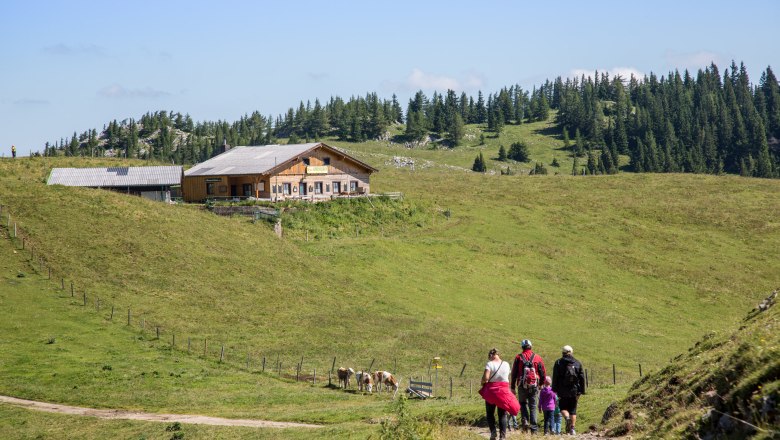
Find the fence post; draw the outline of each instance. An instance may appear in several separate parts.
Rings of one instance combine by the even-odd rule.
[[[473,383],[471,379],[469,381],[469,390],[470,388],[469,396],[472,397],[473,395]]]
[[[143,317],[141,321],[142,332],[144,329],[145,331],[145,317]]]
[[[64,290],[65,287],[64,282],[64,278],[65,277],[61,278],[61,290]]]
[[[96,311],[99,312],[100,303],[100,299],[98,296],[96,299]]]
[[[221,348],[220,359],[220,363],[222,363],[224,359],[224,345],[222,345]]]
[[[187,352],[188,353],[190,353],[191,345],[191,337],[188,337]]]
[[[204,337],[204,359],[207,355],[207,338]]]
[[[112,306],[110,318],[110,320],[113,320],[115,306],[113,304]]]
[[[266,362],[266,358],[267,357],[263,356],[262,363],[262,372],[266,371],[265,370]]]
[[[316,368],[314,368],[313,373],[313,385],[316,385]]]
[[[641,379],[642,376],[642,368],[641,363],[637,364],[639,365],[639,375]]]
[[[128,309],[128,315],[127,324],[128,326],[131,325],[131,309]]]
[[[465,370],[467,364],[465,363],[464,363],[461,371],[459,377],[462,377]]]
[[[175,337],[175,333],[172,333],[172,341],[171,348],[174,349],[175,349],[175,341],[176,341]]]
[[[48,279],[51,279],[51,267],[48,267]]]
[[[86,290],[84,290],[83,295],[83,306],[86,306],[87,297],[86,294]]]
[[[74,297],[74,287],[73,282],[70,283],[71,291],[71,296]]]
[[[14,224],[14,238],[17,238],[17,225],[15,221]],[[9,217],[10,219],[10,216]]]
[[[589,388],[589,378],[588,369],[585,369],[585,376],[586,388]]]
[[[450,375],[449,382],[450,380],[450,389],[449,398],[452,399],[453,395],[453,379]]]
[[[248,350],[247,355],[247,360],[246,364],[247,366],[247,370],[249,370],[250,366],[250,353]]]
[[[156,339],[159,340],[160,338],[160,327],[158,326],[156,326]]]
[[[22,242],[22,250],[25,250],[25,244],[26,238],[23,237]]]
[[[613,365],[613,385],[617,384],[616,383],[616,367],[614,363]]]

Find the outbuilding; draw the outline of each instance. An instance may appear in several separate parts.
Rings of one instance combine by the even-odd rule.
[[[278,200],[291,199],[322,200],[347,195],[369,194],[370,190],[370,175],[378,170],[346,153],[323,143],[317,143],[234,147],[185,171],[182,185],[183,199],[189,202],[199,202],[209,199],[235,199],[248,198]]]
[[[140,196],[153,200],[170,202],[172,197],[178,197],[183,171],[182,166],[147,166],[143,167],[117,167],[95,168],[53,168],[47,181],[47,185],[58,185],[109,189],[116,191]]]

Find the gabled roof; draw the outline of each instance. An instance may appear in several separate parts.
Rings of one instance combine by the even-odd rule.
[[[182,166],[150,166],[146,167],[119,167],[97,168],[53,168],[46,184],[55,185],[90,187],[124,187],[163,186],[180,185],[182,176]]]
[[[238,146],[208,160],[196,165],[185,172],[185,176],[211,176],[267,174],[276,169],[316,148],[321,147],[343,156],[371,171],[377,171],[376,169],[358,160],[323,143],[308,143],[306,144],[272,145],[262,146]]]

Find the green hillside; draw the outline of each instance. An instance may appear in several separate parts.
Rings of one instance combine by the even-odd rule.
[[[778,438],[780,425],[777,408],[780,396],[780,335],[778,328],[780,310],[776,306],[762,312],[753,310],[735,332],[709,332],[684,354],[676,357],[668,366],[636,383],[629,391],[627,397],[609,410],[605,422],[613,435],[631,434],[649,438],[743,438],[751,436],[755,438]]]
[[[385,401],[277,381],[273,376],[246,372],[246,359],[256,373],[264,356],[270,365],[281,359],[284,373],[294,381],[293,366],[303,359],[303,372],[328,371],[335,356],[337,366],[396,370],[403,378],[427,375],[430,357],[442,357],[441,378],[455,377],[457,399],[416,406],[414,411],[473,420],[481,415],[480,399],[468,397],[468,379],[477,379],[487,348],[496,346],[508,354],[518,349],[511,341],[529,338],[550,365],[563,344],[571,344],[590,373],[595,386],[582,422],[594,422],[623,388],[611,386],[613,363],[622,387],[638,379],[638,365],[655,372],[705,333],[734,327],[744,311],[777,285],[780,262],[774,255],[780,246],[780,182],[714,175],[646,174],[570,177],[571,160],[555,152],[559,142],[546,136],[546,122],[507,127],[499,139],[488,139],[486,145],[430,150],[378,143],[327,143],[349,150],[381,171],[372,177],[372,191],[403,191],[404,201],[376,201],[372,208],[362,199],[323,213],[285,213],[286,237],[279,240],[267,223],[215,216],[197,206],[166,205],[107,191],[45,186],[45,179],[51,167],[132,164],[118,160],[39,158],[0,161],[0,200],[4,227],[7,213],[30,240],[14,242],[18,257],[29,260],[29,244],[53,271],[53,281],[44,281],[30,268],[7,268],[2,300],[16,312],[4,331],[11,336],[0,389],[2,394],[82,405],[331,423],[352,423],[389,413]],[[488,159],[517,138],[528,142],[533,158],[548,163],[555,154],[564,172],[557,176],[478,174],[466,170],[481,149]],[[97,332],[114,336],[86,338],[71,357],[44,341]],[[37,312],[56,327],[21,336],[24,322],[35,322]],[[50,298],[48,315],[27,300],[40,291]],[[416,159],[415,169],[393,166],[393,155]],[[171,384],[138,380],[156,372]],[[112,305],[116,311],[113,324],[106,322]],[[13,271],[30,272],[18,280]],[[130,308],[132,325],[124,329]],[[89,343],[100,349],[90,355]],[[86,290],[89,306],[81,305]],[[225,360],[217,364],[224,346]]]

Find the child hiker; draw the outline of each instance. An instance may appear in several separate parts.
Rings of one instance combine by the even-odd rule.
[[[539,394],[539,410],[543,412],[544,418],[544,434],[553,434],[554,412],[555,412],[557,396],[551,387],[552,379],[550,376],[546,376],[542,387]]]
[[[557,435],[561,435],[562,416],[559,403],[559,398],[556,393],[555,400],[554,420],[553,427],[553,433]]]

